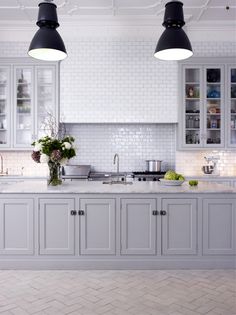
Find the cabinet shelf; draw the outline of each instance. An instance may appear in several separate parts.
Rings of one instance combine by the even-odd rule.
[[[20,83],[22,82],[17,82],[17,86],[28,86],[32,84],[30,83],[25,82],[23,83],[24,82]]]
[[[193,82],[189,81],[186,81],[185,84],[188,85],[198,85],[201,83],[198,81],[191,81]]]
[[[221,98],[213,98],[207,97],[206,100],[210,100],[214,101],[217,100],[221,100]]]
[[[192,101],[196,101],[201,99],[199,98],[189,97],[185,97],[185,100],[191,101],[190,100]]]
[[[201,129],[199,128],[186,128],[186,130],[191,131],[199,131]]]
[[[220,116],[222,114],[220,113],[207,113],[208,116]]]
[[[199,116],[200,115],[200,111],[199,113],[186,113],[186,115],[193,116]]]
[[[220,131],[222,129],[220,128],[207,128],[208,131]]]
[[[7,131],[7,129],[1,128],[0,127],[0,131]]]
[[[223,84],[220,82],[207,82],[207,85],[211,85],[215,86]]]

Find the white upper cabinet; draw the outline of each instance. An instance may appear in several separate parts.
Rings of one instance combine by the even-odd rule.
[[[179,145],[180,149],[216,148],[222,148],[226,146],[234,146],[236,143],[236,129],[234,124],[234,110],[236,115],[236,83],[232,82],[235,78],[235,72],[236,67],[230,66],[227,64],[233,61],[229,58],[219,59],[214,58],[210,59],[204,58],[192,58],[192,61],[186,61],[180,64],[180,80],[181,84],[180,91],[179,130]],[[235,90],[235,100],[233,98]]]
[[[4,148],[13,149],[26,149],[31,148],[31,143],[36,139],[46,134],[47,132],[45,125],[46,120],[49,114],[53,116],[57,123],[58,120],[58,63],[49,63],[45,64],[38,62],[36,63],[30,59],[18,58],[16,59],[1,59],[0,62],[0,149]]]
[[[230,126],[230,128],[228,128],[228,146],[231,147],[236,147],[236,65],[229,65],[227,69],[227,77],[228,81],[227,88],[228,86],[227,92],[227,96],[229,100],[229,108],[227,117],[228,119],[228,123]]]
[[[0,147],[8,147],[10,143],[10,133],[11,127],[10,122],[11,124],[10,117],[10,68],[11,67],[7,66],[0,65]]]

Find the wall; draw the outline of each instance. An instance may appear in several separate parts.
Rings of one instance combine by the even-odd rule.
[[[177,67],[177,62],[163,62],[153,57],[156,41],[135,40],[100,40],[98,39],[94,41],[82,40],[78,44],[77,42],[67,44],[67,48],[69,57],[61,63],[61,116],[63,121],[68,122],[93,123],[100,122],[131,123],[136,122],[153,123],[157,122],[162,123],[176,123],[178,118],[177,113]]]
[[[114,152],[120,153],[122,170],[143,169],[145,158],[157,158],[165,160],[169,166],[174,167],[176,158],[176,169],[186,175],[201,174],[200,167],[204,162],[205,151],[192,152],[180,151],[175,152],[175,138],[174,125],[164,124],[142,124],[138,125],[134,124],[110,125],[86,124],[82,125],[68,124],[67,128],[69,133],[76,135],[78,144],[78,156],[76,160],[80,163],[91,163],[98,170],[102,169],[113,170],[112,159]],[[86,75],[84,66],[79,61],[83,62],[83,58],[76,61],[73,56],[77,49],[85,55],[85,50],[80,47],[80,42],[75,43],[67,42],[68,51],[72,55],[67,58],[69,63],[71,57],[76,62],[77,68],[73,64],[62,63],[62,83],[68,85],[65,91],[64,102],[68,105],[72,99],[72,106],[76,106],[77,97],[81,102],[82,96],[86,106],[87,95],[91,93],[89,76]],[[173,77],[169,74],[164,76],[169,63],[163,63],[155,77],[156,86],[152,86],[153,90],[157,89],[160,96],[159,104],[167,104],[167,98],[176,101],[176,91],[178,86],[177,73],[177,64],[170,62],[170,69],[174,72]],[[3,152],[6,167],[19,174],[23,165],[25,175],[41,175],[46,174],[46,168],[33,162],[30,157],[30,152]],[[194,51],[196,56],[235,56],[236,42],[193,42]],[[152,40],[124,41],[116,40],[111,44],[116,53],[123,50],[123,54],[129,52],[140,54],[142,68],[144,67],[147,50],[153,52],[156,43]],[[28,48],[28,43],[4,42],[0,46],[0,57],[9,57],[25,56]],[[222,174],[236,175],[234,152],[229,150],[220,150],[221,158]],[[132,71],[133,83],[126,91],[127,99],[134,98],[133,89],[137,92],[140,87],[140,81]],[[109,49],[107,40],[102,41],[93,41],[93,47],[100,46],[100,54],[103,46],[106,56]],[[131,66],[126,61],[126,65],[130,71],[135,69],[139,74],[138,57],[134,59],[130,56]],[[92,56],[91,65],[86,58],[87,72],[91,71],[95,75],[95,60],[100,59]],[[148,60],[147,72],[145,72],[145,89],[148,88],[148,83],[152,84],[149,73],[151,65]],[[114,68],[108,70],[110,80],[112,74],[116,77],[116,65],[108,60],[105,65]],[[110,107],[109,101],[106,106],[101,104],[100,114],[106,108],[113,111],[115,117],[116,107]],[[80,96],[76,91],[76,85],[81,93],[80,83],[87,92]],[[102,89],[102,96],[98,94],[97,98],[105,100],[106,89]],[[101,79],[104,79],[102,63],[96,69],[100,71]],[[68,88],[71,84],[73,92],[77,93],[74,100]],[[134,116],[138,111],[138,107],[133,107],[130,111]],[[79,76],[81,81],[74,84],[74,76]],[[85,48],[91,45],[84,40],[83,44]],[[122,92],[122,81],[117,89]],[[154,98],[150,98],[153,107],[156,94]],[[98,115],[98,112],[94,113],[91,107],[91,115]],[[82,65],[83,75],[79,75]],[[113,80],[113,92],[116,90]],[[165,115],[171,115],[170,109]],[[108,90],[110,101],[112,96]],[[136,60],[133,64],[131,60]]]

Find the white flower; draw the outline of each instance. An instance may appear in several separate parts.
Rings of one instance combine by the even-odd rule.
[[[40,159],[40,163],[48,163],[49,159],[49,156],[45,154],[41,154]]]
[[[60,164],[64,166],[65,165],[67,164],[68,160],[67,158],[62,158],[59,162]]]
[[[67,150],[71,149],[72,145],[68,142],[64,142],[63,145],[65,148],[65,149],[69,149]]]
[[[34,149],[32,150],[36,152],[37,152],[41,150],[42,148],[42,144],[38,142],[36,142],[35,145]]]

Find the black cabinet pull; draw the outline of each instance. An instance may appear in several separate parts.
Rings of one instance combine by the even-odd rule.
[[[155,210],[151,213],[155,216],[157,216],[159,214],[157,210]]]
[[[78,213],[80,216],[85,214],[86,213],[82,210],[79,210]]]
[[[164,210],[161,210],[160,213],[160,214],[164,216],[168,213]]]
[[[71,210],[71,215],[75,215],[74,216],[77,214],[76,210]]]

